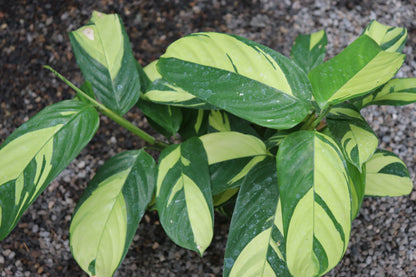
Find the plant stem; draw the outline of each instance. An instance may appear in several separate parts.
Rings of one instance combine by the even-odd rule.
[[[316,126],[320,125],[319,124],[322,120],[329,112],[332,107],[332,105],[329,106],[323,110],[321,112],[316,119],[312,122],[311,127],[313,130]]]
[[[123,127],[152,145],[157,146],[163,149],[169,145],[165,143],[156,139],[152,136],[147,133],[136,126],[129,121],[115,113],[88,95],[80,89],[73,84],[63,76],[55,70],[49,66],[45,65],[44,68],[49,70],[53,73],[66,84],[73,89],[76,93],[81,95],[85,98],[102,113]]]

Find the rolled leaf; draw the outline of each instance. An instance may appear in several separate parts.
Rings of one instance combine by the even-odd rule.
[[[246,157],[257,156],[263,156],[270,155],[266,148],[265,144],[259,139],[253,136],[249,135],[242,134],[237,132],[220,132],[218,133],[213,133],[205,135],[200,137],[208,157],[208,161],[209,165],[229,160]]]
[[[97,130],[99,123],[98,113],[91,105],[75,100],[67,100],[47,107],[21,126],[10,135],[2,145],[0,149],[0,239],[6,237],[14,228],[25,211],[48,185],[79,153],[91,139]]]
[[[277,173],[282,211],[283,235],[286,242],[286,262],[290,273],[294,276],[321,276],[337,265],[346,251],[350,235],[352,210],[351,203],[350,185],[345,162],[341,152],[336,143],[329,137],[315,131],[298,131],[285,138],[279,148],[277,155]]]
[[[350,188],[352,204],[352,219],[354,219],[358,214],[362,204],[365,193],[365,183],[366,169],[364,164],[363,168],[361,173],[355,166],[348,162],[347,163],[348,171],[350,179]]]
[[[112,276],[125,257],[146,208],[151,200],[154,191],[156,175],[156,167],[153,158],[142,150],[132,150],[118,154],[107,161],[99,170],[86,189],[77,206],[71,222],[70,231],[70,241],[71,251],[75,259],[82,269],[90,275],[103,277]]]
[[[169,82],[161,76],[156,67],[158,60],[151,63],[144,68],[144,71],[150,79],[152,83],[150,85],[147,89],[143,96],[144,99],[157,103],[168,105],[200,109],[212,109],[213,106],[200,99],[177,86]]]
[[[332,108],[327,118],[327,123],[331,133],[333,136],[339,143],[346,159],[361,171],[362,166],[374,153],[378,145],[378,140],[376,135],[372,129],[356,108],[350,104],[344,103]]]
[[[380,23],[373,19],[367,26],[362,34],[367,35],[377,42],[381,49],[390,52],[398,52],[400,53],[403,49],[407,39],[407,32],[406,28],[402,28],[385,25]]]
[[[157,65],[157,69],[163,78],[202,100],[236,115],[249,121],[265,127],[287,129],[301,122],[307,114],[310,108],[311,89],[306,74],[292,61],[269,48],[240,37],[216,33],[195,33],[178,40],[169,46],[166,52],[160,59]]]
[[[182,247],[196,251],[202,256],[205,250],[209,245],[213,236],[213,218],[214,214],[210,181],[209,174],[208,162],[203,145],[198,138],[192,138],[179,145],[174,145],[167,148],[162,152],[159,161],[156,197],[156,204],[162,226],[169,237],[177,244]]]
[[[403,78],[401,79],[394,79],[385,84],[382,88],[370,94],[364,98],[360,102],[360,106],[365,107],[371,105],[385,105],[400,106],[410,104],[416,102],[416,78]]]
[[[240,189],[231,222],[225,255],[224,266],[224,276],[257,276],[291,276],[285,263],[285,254],[286,248],[283,236],[282,213],[279,198],[279,193],[276,172],[275,162],[273,158],[269,157],[255,166],[246,177]]]
[[[413,184],[406,166],[402,160],[398,156],[391,152],[386,150],[377,149],[375,153],[366,164],[366,177],[365,196],[400,196],[409,194],[413,188]]]
[[[115,14],[111,14],[107,15],[94,11],[91,19],[89,23],[75,31],[69,33],[71,44],[78,64],[86,80],[90,82],[93,88],[95,96],[108,108],[121,115],[125,114],[137,101],[140,96],[140,80],[138,72],[136,69],[136,61],[132,52],[129,40],[119,16]]]
[[[375,41],[365,34],[357,39],[339,54],[328,61],[314,68],[308,75],[312,85],[314,98],[322,109],[330,105],[334,105],[359,96],[366,94],[387,82],[394,76],[404,61],[405,55],[394,52],[383,51]]]
[[[304,35],[302,34],[298,35],[292,48],[290,56],[293,61],[298,65],[307,73],[308,73],[319,64],[323,63],[325,57],[327,41],[326,31],[322,30],[311,34]]]

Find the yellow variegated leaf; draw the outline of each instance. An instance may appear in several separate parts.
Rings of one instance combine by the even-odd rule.
[[[390,52],[401,52],[407,39],[407,32],[406,28],[394,27],[386,25],[380,23],[373,19],[367,26],[364,31],[363,34],[367,35],[377,42],[383,50]]]
[[[282,212],[279,197],[275,163],[274,159],[269,157],[252,168],[250,172],[246,177],[240,189],[232,218],[225,256],[224,269],[224,276],[233,276],[237,277],[242,276],[252,277],[265,276],[290,276],[285,259],[285,241],[283,236]]]
[[[327,123],[330,131],[333,136],[339,143],[346,159],[352,164],[361,172],[362,170],[362,165],[372,156],[378,145],[378,138],[372,129],[356,108],[350,104],[344,103],[338,105],[331,109],[331,111],[327,117]]]
[[[274,51],[264,46],[240,37],[212,32],[191,34],[174,42],[168,48],[157,64],[157,69],[164,79],[180,87],[200,99],[212,105],[259,125],[272,128],[287,129],[293,127],[304,119],[310,108],[311,89],[306,74],[294,62]]]
[[[43,110],[16,130],[3,144],[0,148],[0,208],[1,212],[0,233],[0,239],[4,238],[16,225],[23,213],[47,186],[75,157],[89,141],[97,130],[99,121],[98,114],[92,106],[76,100],[70,100],[51,105]]]
[[[346,251],[351,229],[351,215],[352,211],[349,179],[343,155],[337,145],[330,137],[314,131],[298,131],[285,138],[279,148],[277,155],[277,166],[279,189],[282,208],[283,227],[286,244],[286,261],[288,269],[293,276],[321,276],[336,266]]]
[[[383,51],[376,42],[365,34],[357,39],[339,54],[335,57],[324,63],[314,68],[309,75],[313,90],[313,94],[317,102],[321,108],[325,108],[330,105],[334,105],[349,99],[357,97],[366,94],[387,82],[394,76],[403,63],[405,56],[399,53]]]
[[[261,156],[270,155],[262,141],[254,136],[242,134],[237,132],[220,132],[216,133],[211,133],[200,137],[201,140],[208,156],[208,162],[210,165],[216,163],[233,159],[252,156]]]
[[[402,160],[393,153],[385,150],[378,150],[376,152],[366,164],[366,180],[365,195],[370,196],[400,196],[409,194],[412,190],[413,186],[412,180],[410,178],[408,170]]]
[[[202,255],[211,242],[213,235],[213,206],[208,164],[207,158],[202,143],[198,138],[194,137],[179,145],[172,146],[165,149],[160,156],[159,169],[157,180],[156,197],[156,204],[162,225],[165,231],[172,240],[177,244],[181,246],[195,251]]]
[[[405,105],[416,102],[416,78],[404,78],[400,79],[394,79],[390,81],[386,84],[380,89],[375,92],[370,94],[361,100],[361,106],[364,107],[371,105],[389,105],[398,106]]]

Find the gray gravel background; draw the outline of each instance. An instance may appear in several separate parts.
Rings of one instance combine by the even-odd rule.
[[[409,38],[404,51],[408,55],[398,77],[416,77],[416,4],[414,0],[404,1],[393,0],[383,1],[358,0],[282,1],[260,0],[233,1],[229,0],[169,1],[45,1],[0,1],[0,144],[17,127],[48,104],[71,97],[70,90],[40,66],[48,63],[79,86],[82,79],[70,49],[67,33],[85,24],[93,10],[119,13],[123,19],[137,59],[144,65],[160,56],[169,44],[183,35],[198,31],[216,31],[237,34],[266,45],[288,56],[295,35],[326,29],[328,36],[328,57],[333,57],[357,37],[372,18],[386,24],[408,28]],[[0,276],[86,276],[71,257],[68,242],[68,230],[71,214],[88,181],[92,178],[96,169],[108,158],[121,151],[141,147],[143,143],[103,117],[101,126],[95,138],[77,158],[45,191],[25,214],[17,227],[0,245]],[[369,198],[364,201],[362,210],[354,222],[349,247],[342,262],[326,276],[416,276],[416,191],[409,196],[394,198]],[[146,213],[126,258],[115,276],[220,276],[228,226],[227,220],[217,216],[213,242],[202,259],[195,253],[179,248],[168,239],[159,224],[156,213]],[[380,146],[393,151],[405,161],[414,182],[415,176],[416,140],[416,105],[402,107],[370,107],[363,112],[380,137]],[[133,109],[126,117],[152,133],[139,111]]]

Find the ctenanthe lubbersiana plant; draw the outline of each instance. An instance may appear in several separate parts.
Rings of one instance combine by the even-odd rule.
[[[81,268],[91,276],[112,276],[122,262],[146,209],[157,209],[161,224],[169,237],[178,245],[203,255],[213,237],[214,212],[232,216],[226,249],[223,276],[322,276],[338,264],[346,251],[350,235],[352,220],[356,217],[365,196],[398,196],[410,193],[413,185],[405,164],[392,152],[379,149],[377,136],[360,113],[360,109],[373,105],[405,105],[416,101],[416,78],[392,79],[403,63],[405,55],[401,54],[407,35],[406,29],[387,26],[372,20],[358,38],[339,54],[324,63],[327,40],[325,31],[298,36],[288,58],[262,45],[238,36],[211,32],[190,34],[172,43],[159,59],[142,68],[134,58],[126,32],[118,15],[94,12],[88,24],[69,34],[75,56],[86,82],[79,88],[47,66],[76,92],[75,98],[48,106],[16,130],[5,140],[0,149],[0,240],[13,230],[23,213],[45,188],[79,153],[97,132],[100,112],[146,141],[150,148],[162,151],[157,162],[143,149],[122,152],[109,159],[98,171],[87,187],[74,212],[69,231],[71,252]],[[122,117],[133,106],[138,107],[153,127],[166,137],[165,141],[157,140]],[[170,143],[172,137],[181,143]]]

